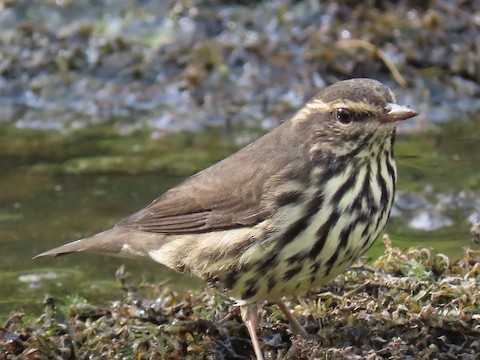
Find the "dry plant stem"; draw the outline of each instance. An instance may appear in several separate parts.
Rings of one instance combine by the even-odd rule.
[[[280,309],[284,314],[288,321],[289,321],[291,329],[294,333],[299,335],[306,339],[308,338],[308,335],[304,328],[302,327],[296,318],[292,315],[290,311],[284,303],[280,300],[276,302]]]
[[[252,345],[254,349],[257,360],[264,360],[263,354],[261,348],[256,331],[256,328],[258,323],[257,312],[256,314],[257,307],[254,305],[240,305],[240,311],[242,319],[246,326],[252,341]]]
[[[365,49],[377,56],[383,61],[390,71],[395,80],[400,86],[404,87],[408,86],[405,80],[401,75],[399,71],[391,59],[387,55],[387,54],[377,47],[369,42],[362,40],[355,39],[353,40],[342,40],[337,42],[336,45],[340,48],[344,48],[360,47]]]

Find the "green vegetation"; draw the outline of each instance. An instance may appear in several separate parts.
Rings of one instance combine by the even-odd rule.
[[[297,301],[289,301],[289,306],[312,337],[307,340],[292,336],[285,319],[275,305],[265,304],[259,331],[265,353],[270,358],[294,359],[327,358],[332,359],[379,356],[383,358],[451,358],[474,359],[479,350],[480,318],[480,251],[467,250],[462,258],[454,262],[425,248],[413,248],[404,252],[392,246],[386,236],[384,254],[371,266],[364,262],[342,275],[319,291],[314,291]],[[0,351],[6,358],[65,359],[109,358],[134,359],[250,359],[253,353],[237,307],[226,296],[209,290],[199,293],[188,291],[182,294],[172,291],[167,284],[133,283],[122,269],[117,270],[118,287],[123,289],[123,296],[100,306],[93,305],[80,296],[65,296],[59,299],[47,296],[44,302],[44,313],[37,318],[28,317],[21,313],[13,313],[0,330]]]

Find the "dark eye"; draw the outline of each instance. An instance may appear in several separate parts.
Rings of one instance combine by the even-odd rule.
[[[345,108],[337,108],[335,111],[335,115],[337,120],[341,123],[345,125],[346,125],[352,122],[353,120],[353,113],[349,110]]]

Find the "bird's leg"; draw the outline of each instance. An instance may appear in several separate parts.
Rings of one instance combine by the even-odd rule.
[[[240,311],[242,319],[246,326],[250,336],[257,360],[264,360],[263,354],[261,350],[260,344],[257,336],[256,329],[258,322],[257,313],[257,309],[256,305],[240,305]]]
[[[281,300],[277,300],[276,302],[280,309],[284,314],[288,321],[289,321],[291,329],[294,333],[299,335],[306,339],[310,338],[308,334],[305,330],[300,324],[296,318],[292,315],[290,311],[285,304]]]

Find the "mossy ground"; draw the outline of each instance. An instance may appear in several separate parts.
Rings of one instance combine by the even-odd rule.
[[[259,333],[266,359],[381,359],[476,359],[480,350],[480,251],[467,250],[462,258],[454,262],[426,248],[414,248],[404,251],[391,246],[389,238],[385,236],[386,252],[371,265],[362,262],[327,285],[301,298],[286,303],[311,335],[311,339],[303,339],[291,334],[288,324],[277,307],[267,303],[261,307]],[[19,313],[12,314],[0,330],[0,355],[2,359],[89,359],[93,358],[124,359],[252,359],[253,353],[248,334],[241,320],[239,309],[224,295],[207,290],[200,293],[186,292],[182,294],[171,291],[167,284],[132,284],[127,275],[120,268],[115,275],[125,295],[102,306],[93,306],[80,297],[46,298],[44,313],[36,319],[28,318]]]

